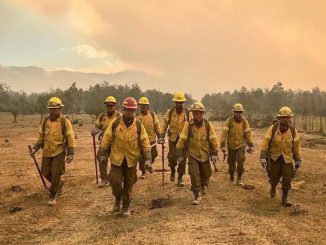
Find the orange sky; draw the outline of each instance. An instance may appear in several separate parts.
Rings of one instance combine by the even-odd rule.
[[[102,56],[99,62],[88,67],[86,63],[79,67],[67,64],[63,67],[84,71],[112,72],[127,69],[140,70],[159,77],[165,82],[158,87],[170,91],[184,89],[196,95],[218,91],[232,90],[245,86],[249,88],[260,87],[270,87],[278,81],[283,81],[286,88],[296,88],[309,89],[316,86],[326,89],[326,33],[325,29],[326,17],[326,1],[264,1],[260,0],[236,1],[229,0],[217,1],[213,0],[193,1],[107,1],[103,0],[89,1],[58,0],[54,1],[26,0],[13,1],[16,8],[25,9],[32,15],[40,16],[61,26],[67,34],[72,35],[76,45],[62,48],[61,52],[77,52],[76,60],[83,54],[94,61],[94,57]],[[51,65],[39,63],[41,67],[51,68]],[[60,68],[57,64],[54,68]]]

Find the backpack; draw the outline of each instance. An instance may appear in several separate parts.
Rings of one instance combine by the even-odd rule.
[[[241,121],[243,128],[244,132],[245,131],[245,127],[246,125],[245,120],[243,117]],[[234,117],[231,117],[229,120],[229,129],[232,124],[233,126],[234,118]]]
[[[209,143],[209,140],[210,126],[208,120],[204,118],[204,122],[207,134],[207,140]],[[188,134],[189,132],[188,136],[188,140],[191,138],[189,137],[193,137],[192,130],[193,124],[190,124],[189,122]]]
[[[210,126],[209,122],[208,120],[204,118],[204,122],[206,130],[207,135],[206,140],[209,145],[209,151],[212,152],[214,151],[213,148],[212,144],[209,142]],[[189,147],[189,143],[190,137],[193,137],[192,130],[193,126],[194,125],[189,123],[188,132],[188,138],[186,146],[187,149]]]
[[[99,121],[102,122],[106,113],[107,112],[104,112],[100,114],[99,117]],[[117,115],[117,117],[120,117],[121,115],[122,114],[118,111],[116,111]]]
[[[172,107],[169,112],[168,119],[168,124],[170,124],[173,112],[175,109],[175,107]],[[189,109],[185,107],[184,108],[187,118],[186,121],[190,122],[189,121]]]
[[[279,126],[279,121],[275,121],[277,122],[274,122],[272,130],[272,134],[269,144],[268,149],[268,151],[274,138],[276,132]],[[289,125],[290,130],[292,135],[292,143],[293,145],[293,141],[295,137],[295,128],[291,125]]]
[[[151,115],[153,122],[154,124],[154,112],[153,111],[149,111]],[[137,118],[140,114],[140,112],[137,112],[136,115]],[[140,119],[139,118],[139,120],[140,120]]]
[[[141,126],[142,124],[140,120],[136,119],[136,123],[138,139],[138,142],[140,149],[142,148],[140,137],[141,130]],[[120,123],[122,119],[122,116],[120,116],[113,122],[112,127],[112,135],[114,135],[114,132]],[[141,155],[144,155],[143,151],[141,150]]]
[[[122,119],[122,116],[120,116],[113,122],[112,129],[112,133],[113,133],[120,123]],[[138,119],[136,119],[136,123],[137,131],[138,138],[140,137],[141,127],[141,121]]]
[[[66,135],[67,131],[66,124],[66,120],[71,120],[66,116],[61,116],[60,123],[61,121],[61,131],[63,138],[63,145],[65,149],[67,146],[67,142]],[[46,116],[43,121],[42,124],[42,132],[44,136],[45,134],[45,130],[46,124],[50,117],[51,116]]]

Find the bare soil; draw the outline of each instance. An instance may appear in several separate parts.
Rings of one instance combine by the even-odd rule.
[[[213,174],[207,195],[203,197],[200,206],[192,206],[193,197],[190,188],[190,180],[188,174],[185,178],[186,187],[178,188],[175,183],[168,182],[168,173],[166,173],[166,186],[161,185],[161,172],[155,172],[147,175],[145,180],[138,179],[134,187],[131,215],[128,219],[110,213],[114,201],[110,188],[99,189],[95,183],[94,163],[90,130],[93,125],[84,121],[83,126],[74,126],[78,136],[75,158],[72,164],[66,166],[64,195],[57,199],[57,206],[47,207],[48,194],[43,187],[31,158],[28,153],[27,145],[35,142],[38,128],[39,116],[27,116],[20,118],[18,124],[11,124],[12,119],[9,114],[0,113],[0,244],[145,244],[313,244],[326,244],[326,204],[326,150],[302,148],[303,165],[293,182],[293,189],[290,194],[290,199],[295,205],[289,209],[280,206],[281,191],[279,186],[276,199],[269,198],[269,187],[266,175],[261,168],[258,160],[261,141],[266,130],[254,130],[253,135],[256,146],[256,153],[247,156],[244,183],[255,188],[244,189],[229,182],[226,163],[218,162],[219,172]],[[162,168],[160,155],[154,164],[155,168]],[[220,137],[220,124],[216,123],[217,131]],[[36,156],[39,161],[41,157],[40,151]]]

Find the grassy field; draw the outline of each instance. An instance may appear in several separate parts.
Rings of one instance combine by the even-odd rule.
[[[293,189],[290,194],[290,199],[295,205],[290,208],[280,207],[280,187],[276,199],[269,198],[269,188],[266,176],[258,161],[260,144],[265,130],[254,130],[253,136],[257,152],[247,157],[244,183],[255,185],[255,190],[246,190],[229,182],[226,163],[218,163],[219,172],[213,175],[206,195],[199,206],[192,206],[192,194],[190,190],[190,180],[188,174],[185,179],[186,187],[178,188],[175,183],[166,182],[165,186],[161,187],[161,173],[148,174],[145,180],[139,179],[134,188],[131,210],[132,214],[128,219],[110,214],[114,199],[109,188],[103,189],[97,188],[95,182],[94,161],[93,157],[90,119],[83,118],[83,126],[76,125],[77,144],[74,162],[66,166],[66,173],[63,177],[66,181],[64,195],[58,199],[55,207],[46,206],[48,196],[42,185],[28,152],[27,145],[34,142],[37,135],[39,116],[27,116],[18,119],[18,124],[11,124],[12,120],[9,114],[0,113],[0,244],[162,244],[325,244],[326,224],[326,157],[326,150],[302,148],[303,165],[293,183]],[[152,199],[167,198],[167,206],[152,209]],[[160,155],[153,166],[161,168]],[[216,124],[217,133],[220,137],[220,123]],[[41,157],[40,151],[36,156],[39,161]],[[15,212],[14,207],[22,208]],[[300,135],[304,138],[314,136]]]

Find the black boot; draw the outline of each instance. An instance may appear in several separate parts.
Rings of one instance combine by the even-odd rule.
[[[287,207],[291,207],[292,205],[292,203],[288,201],[288,192],[283,192],[282,197],[282,206]]]
[[[236,181],[237,185],[243,185],[243,182],[242,184],[241,179],[242,175],[241,174],[237,174],[237,183]]]
[[[118,213],[120,212],[121,200],[121,198],[116,198],[115,202],[113,206],[112,212],[113,214]]]
[[[270,190],[270,194],[271,198],[275,198],[276,194],[276,186],[275,185],[271,185]]]
[[[146,171],[144,170],[142,170],[142,173],[140,178],[143,179],[145,179],[146,173]]]
[[[178,177],[178,186],[180,187],[184,187],[183,178],[182,180],[183,175],[181,174],[179,174]]]
[[[171,182],[175,181],[175,173],[176,171],[174,170],[176,169],[171,167],[170,180]]]
[[[207,186],[206,185],[202,185],[201,188],[201,193],[202,195],[206,195],[207,193]]]
[[[197,193],[194,193],[194,198],[193,205],[199,205],[201,198],[201,197],[199,192],[195,192]]]
[[[130,216],[130,212],[129,208],[130,204],[130,201],[123,201],[122,210],[122,215],[123,217],[127,217]]]
[[[234,182],[234,174],[230,174],[230,182]]]

